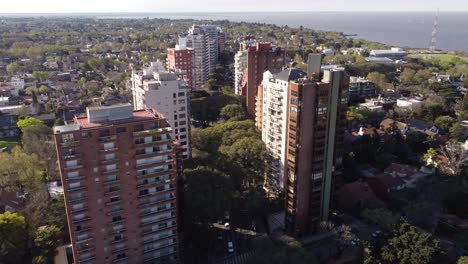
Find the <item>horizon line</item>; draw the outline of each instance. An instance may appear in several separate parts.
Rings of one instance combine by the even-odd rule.
[[[397,12],[402,13],[421,12],[428,13],[437,12],[437,10],[311,10],[307,11],[301,10],[292,10],[288,11],[78,11],[74,12],[70,11],[64,11],[36,12],[0,12],[0,15],[4,15],[11,14],[9,15],[20,14],[110,14],[108,13],[117,14],[166,14],[192,14],[223,13],[331,13],[335,12],[352,13],[368,13],[372,12],[387,13],[392,13]],[[438,10],[442,13],[444,12],[451,13],[463,13],[468,12],[468,10]]]

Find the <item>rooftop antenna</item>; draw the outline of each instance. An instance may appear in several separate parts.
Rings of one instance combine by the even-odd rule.
[[[436,17],[435,17],[432,34],[431,43],[430,48],[429,48],[432,53],[434,53],[436,50],[437,34],[438,32],[438,25],[439,13],[439,9],[437,9]]]

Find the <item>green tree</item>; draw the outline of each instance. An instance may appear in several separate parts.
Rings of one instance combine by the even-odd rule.
[[[0,170],[4,176],[0,178],[0,189],[11,191],[16,191],[24,193],[34,189],[43,183],[43,166],[35,154],[30,155],[26,153],[19,147],[15,147],[11,153],[0,153]]]
[[[439,162],[437,159],[437,155],[438,155],[436,150],[432,148],[429,148],[425,154],[423,155],[423,159],[426,164],[426,166],[437,167],[438,167],[439,163]]]
[[[436,118],[434,124],[443,132],[448,132],[455,121],[455,119],[449,116],[440,116]]]
[[[40,92],[38,93],[44,94],[48,94],[49,92],[49,88],[47,86],[43,85],[41,85],[38,90]]]
[[[264,175],[266,167],[266,148],[261,139],[252,137],[244,138],[237,141],[231,146],[221,146],[219,150],[223,154],[232,162],[238,166],[244,176],[243,183],[247,188],[256,186],[263,182]]]
[[[443,260],[444,253],[440,245],[440,241],[433,238],[430,234],[419,232],[416,228],[407,223],[402,223],[390,239],[387,240],[381,251],[381,257],[382,263],[386,264],[395,263],[406,264],[423,263],[428,264],[435,263],[433,264],[445,262]]]
[[[463,256],[459,258],[457,262],[457,264],[468,264],[468,256]],[[468,88],[468,85],[467,86]]]
[[[24,217],[14,213],[8,211],[0,215],[0,258],[2,261],[2,263],[26,263],[27,248],[28,236],[28,231],[26,223]]]
[[[57,248],[61,242],[60,238],[61,232],[59,228],[53,225],[49,226],[45,226],[41,227],[36,230],[35,235],[34,242],[39,251],[37,256],[34,257],[34,262],[38,264],[42,264],[53,263],[57,252]]]
[[[235,104],[230,104],[223,107],[220,112],[220,116],[226,120],[241,120],[245,119],[245,112],[241,105]]]
[[[421,153],[425,152],[427,148],[426,144],[428,136],[424,133],[417,131],[408,131],[406,134],[406,141],[413,151],[420,153]]]
[[[414,79],[416,72],[416,71],[410,68],[405,68],[401,74],[400,77],[400,81],[401,79],[402,84],[407,85],[415,84],[415,80]]]
[[[46,71],[33,71],[33,73],[32,74],[36,81],[42,82],[47,80],[49,77],[49,73]]]
[[[378,209],[364,209],[361,214],[361,217],[379,225],[383,228],[388,229],[386,230],[391,230],[398,224],[400,217],[400,215],[392,213],[392,212],[386,209],[380,208],[376,208]]]
[[[385,74],[377,72],[372,72],[367,75],[367,79],[374,83],[380,90],[381,91],[385,90],[388,80]]]
[[[452,138],[453,138],[461,142],[462,142],[465,140],[466,140],[464,132],[464,128],[458,123],[455,123],[450,127],[449,132]]]
[[[427,82],[432,78],[432,74],[429,70],[425,69],[424,69],[417,71],[417,72],[414,76],[414,82],[418,84],[423,84],[421,83]]]
[[[425,119],[431,122],[435,122],[434,121],[437,117],[441,116],[446,113],[444,105],[440,103],[426,103],[424,106],[422,113],[424,119]]]
[[[11,63],[7,65],[6,69],[9,74],[16,74],[24,71],[25,69],[23,63],[19,62],[16,61],[16,62]]]
[[[25,90],[26,94],[30,95],[37,94],[38,90],[35,86],[30,86],[32,87],[27,87]]]
[[[254,250],[252,255],[246,261],[247,264],[280,264],[289,263],[300,264],[311,264],[318,263],[314,256],[304,249],[299,241],[291,238],[272,238],[265,236],[256,238],[253,242],[253,246]]]

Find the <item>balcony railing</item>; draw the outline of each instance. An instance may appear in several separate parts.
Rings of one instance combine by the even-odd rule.
[[[105,175],[108,174],[115,173],[120,171],[120,169],[118,168],[115,169],[104,171],[101,173]]]
[[[71,212],[74,213],[82,212],[88,210],[88,207],[87,206],[83,206],[85,207],[75,209],[71,209]]]
[[[172,128],[168,127],[164,127],[166,128],[162,128],[146,130],[135,132],[133,134],[134,137],[138,137],[151,135],[163,133],[167,133],[172,132]]]
[[[82,155],[79,153],[64,153],[63,155],[63,159],[68,160],[66,159],[71,159],[80,157]]]
[[[82,249],[78,248],[77,251],[79,253],[85,253],[95,249],[95,247],[93,246],[89,246],[85,248],[80,248]]]
[[[116,184],[120,183],[120,179],[115,179],[113,180],[109,180],[102,183],[105,185],[109,185]]]
[[[65,167],[65,170],[74,170],[83,168],[83,165],[72,165],[74,166]]]
[[[76,140],[74,140],[70,141],[62,142],[61,145],[62,148],[69,147],[79,146],[79,144],[80,142]]]
[[[141,164],[137,164],[136,167],[138,168],[148,166],[155,165],[159,165],[157,164],[161,165],[173,162],[173,159],[169,159],[165,160],[159,160],[145,163]]]
[[[174,196],[165,196],[163,197],[158,197],[158,199],[151,199],[139,202],[138,206],[140,207],[144,207],[149,205],[153,205],[154,204],[168,201],[176,199],[176,197]]]
[[[144,257],[144,262],[149,262],[160,258],[163,257],[175,254],[177,251],[175,250],[171,252],[160,253],[158,256],[154,256],[152,255]]]
[[[69,192],[73,192],[83,190],[87,187],[84,186],[79,186],[75,187],[71,187],[69,188]]]
[[[78,197],[70,198],[70,202],[76,202],[81,201],[87,198],[85,197],[87,196],[82,196]]]
[[[98,138],[100,142],[108,142],[115,141],[117,138],[117,136],[113,135],[105,135],[107,136],[102,136]]]
[[[83,259],[79,259],[79,262],[82,263],[90,261],[95,259],[97,257],[93,256],[89,256],[89,257]]]
[[[161,176],[165,174],[169,174],[172,173],[172,169],[162,169],[164,170],[155,171],[150,173],[142,174],[137,175],[138,178],[140,178],[152,176]]]
[[[72,220],[72,221],[74,224],[87,221],[91,219],[89,216],[84,217],[79,219]]]
[[[173,186],[172,188],[159,190],[158,192],[158,190],[154,192],[149,192],[144,194],[140,194],[139,193],[138,198],[140,198],[153,195],[159,194],[167,191],[171,191],[175,189]]]
[[[119,252],[122,251],[129,249],[128,248],[126,245],[125,247],[113,249],[112,252],[113,253]],[[124,258],[120,259],[118,260],[124,260],[122,259]]]
[[[105,164],[116,163],[118,160],[118,158],[112,158],[114,159],[109,159],[103,160],[102,159],[101,164]]]
[[[119,150],[117,149],[119,148],[115,147],[114,148],[102,149],[101,148],[100,152],[114,152]]]
[[[77,244],[82,243],[83,243],[93,240],[93,238],[92,237],[89,237],[79,240],[76,241]]]
[[[75,177],[67,177],[66,180],[69,181],[81,180],[85,178],[84,176],[77,176]]]

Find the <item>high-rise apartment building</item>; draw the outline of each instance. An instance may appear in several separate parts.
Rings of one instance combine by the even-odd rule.
[[[186,48],[186,38],[180,36],[179,40],[179,44],[177,44],[175,48],[167,48],[167,65],[169,71],[175,73],[178,77],[183,79],[187,82],[191,89],[195,88],[193,77],[194,57],[194,52],[192,48]]]
[[[285,51],[281,48],[272,46],[272,44],[268,42],[259,42],[249,39],[240,44],[240,51],[235,56],[235,93],[246,97],[247,114],[252,117],[255,117],[255,107],[258,88],[263,79],[263,73],[268,70],[281,69],[285,63]]]
[[[265,72],[262,83],[259,87],[257,99],[256,126],[261,132],[268,151],[268,167],[266,175],[265,188],[273,195],[278,194],[284,191],[286,196],[286,229],[293,234],[302,234],[314,230],[315,224],[328,218],[328,214],[332,201],[332,191],[341,172],[343,149],[344,130],[346,126],[346,113],[348,98],[349,80],[342,69],[335,69],[327,70],[321,73],[321,55],[311,54],[309,60],[307,73],[295,68],[291,68],[281,71]]]
[[[338,188],[337,184],[342,173],[342,163],[344,132],[346,125],[346,112],[348,99],[349,77],[346,77],[344,71],[336,69],[323,72],[323,78],[319,81],[320,65],[306,78],[302,78],[291,82],[287,101],[288,105],[287,164],[288,169],[286,195],[286,227],[292,234],[302,234],[314,231],[320,221],[327,221],[329,212],[333,201],[333,189]]]
[[[87,108],[87,115],[83,117],[76,117],[65,125],[54,127],[54,132],[61,178],[63,185],[67,218],[75,263],[158,263],[163,260],[174,260],[178,258],[177,218],[177,164],[175,144],[171,136],[171,128],[164,118],[150,110],[133,111],[132,105],[118,105],[107,107]]]
[[[132,72],[132,86],[134,110],[147,109],[156,109],[158,113],[162,114],[173,129],[172,134],[173,138],[177,140],[180,145],[183,159],[191,157],[190,115],[189,106],[190,95],[189,88],[186,82],[180,78],[178,78],[176,74],[165,71],[160,62],[152,63],[151,67],[147,68],[140,72]]]
[[[287,148],[288,114],[288,108],[289,86],[290,81],[303,77],[307,74],[298,68],[289,68],[284,70],[270,72],[266,71],[263,76],[263,81],[258,89],[257,103],[256,126],[261,133],[263,142],[265,142],[268,151],[268,168],[265,180],[265,189],[272,195],[279,194],[284,190],[285,178],[287,171],[286,152]]]
[[[211,73],[215,72],[220,53],[224,51],[225,43],[224,45],[225,37],[224,33],[220,27],[212,25],[193,25],[185,38],[187,47],[192,48],[194,53],[193,70],[193,75],[195,87],[203,86],[207,81]]]

